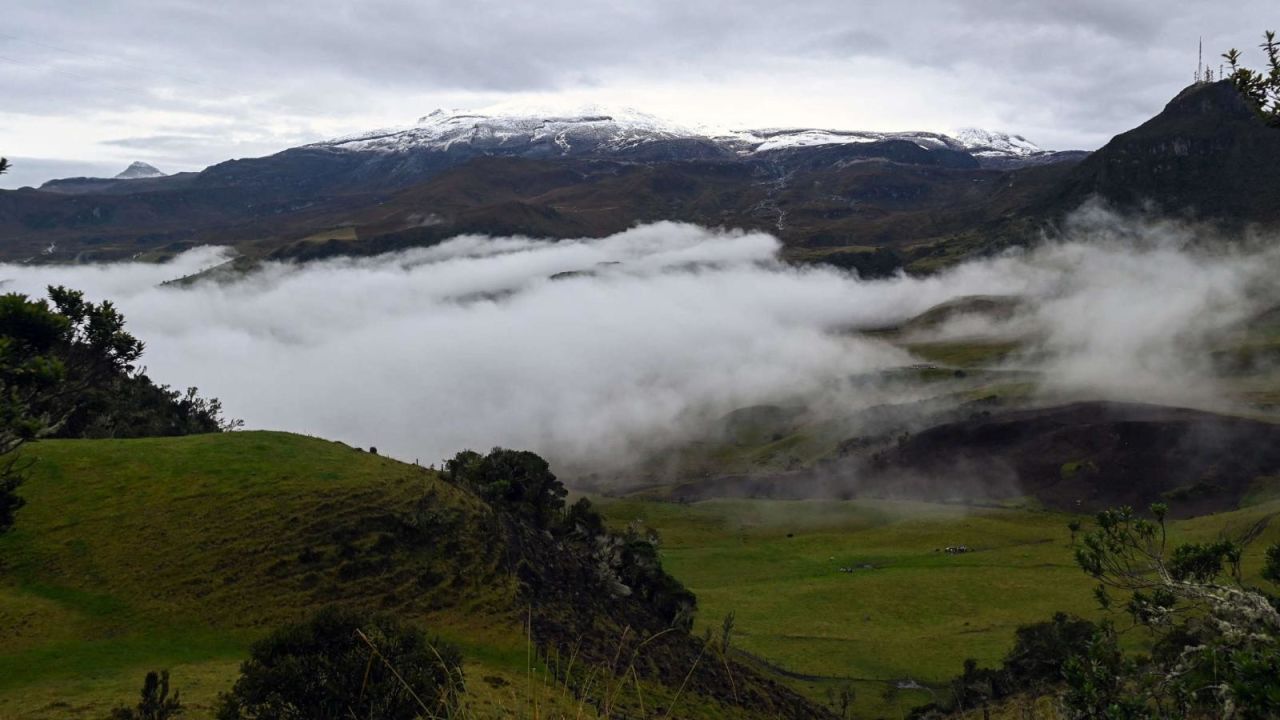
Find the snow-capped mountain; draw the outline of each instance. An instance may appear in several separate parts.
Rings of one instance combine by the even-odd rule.
[[[113,179],[126,180],[149,178],[165,177],[166,173],[162,172],[146,162],[136,161],[131,164],[123,171],[113,177]]]
[[[476,111],[439,109],[419,119],[415,125],[352,135],[314,144],[309,147],[355,152],[402,153],[429,151],[448,153],[480,153],[534,155],[629,155],[669,143],[704,145],[710,139],[695,131],[630,108],[581,107],[569,112],[530,106],[501,105]]]
[[[531,156],[644,156],[650,159],[704,159],[714,157],[741,157],[806,148],[898,141],[910,142],[927,151],[942,150],[972,154],[979,162],[990,161],[1004,163],[1027,161],[1050,154],[1019,135],[969,128],[950,135],[932,132],[881,132],[807,128],[740,129],[728,130],[686,127],[631,108],[588,106],[570,109],[504,104],[480,110],[437,110],[421,118],[415,125],[356,134],[317,143],[304,147],[358,153],[409,154],[428,152],[455,155],[489,154]]]
[[[975,128],[964,128],[955,132],[954,139],[977,157],[997,156],[1009,157],[1007,156],[1026,157],[1047,152],[1022,136],[1018,135]]]
[[[961,151],[968,149],[953,138],[937,133],[917,131],[897,132],[857,131],[810,128],[775,128],[771,129],[739,130],[730,131],[721,136],[725,140],[742,145],[747,153],[762,153],[780,150],[828,145],[859,144],[892,141],[908,141],[926,150],[936,150],[943,149]]]

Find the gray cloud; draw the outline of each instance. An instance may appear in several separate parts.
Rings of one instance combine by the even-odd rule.
[[[994,124],[1023,133],[1046,147],[1092,147],[1147,118],[1191,79],[1196,41],[1203,34],[1211,59],[1233,44],[1254,53],[1258,33],[1276,19],[1272,2],[1247,0],[1227,11],[1192,0],[1048,3],[1033,0],[808,2],[795,3],[656,0],[646,3],[377,1],[174,2],[49,0],[8,9],[0,37],[1,138],[39,139],[33,117],[75,118],[89,130],[120,114],[131,131],[116,134],[91,160],[124,160],[127,148],[161,152],[160,145],[128,145],[144,137],[186,135],[157,128],[179,115],[192,125],[217,119],[219,131],[165,148],[163,159],[191,169],[232,156],[273,150],[387,119],[410,120],[437,105],[491,102],[509,94],[607,91],[624,97],[631,88],[680,87],[688,99],[732,86],[733,103],[713,99],[687,113],[714,113],[730,103],[745,122],[778,105],[813,102],[811,124],[848,124],[841,107],[860,108],[857,118],[899,126]],[[41,152],[0,146],[0,153],[50,155],[57,142],[40,140]],[[797,92],[811,82],[815,98]],[[929,116],[911,114],[919,107],[931,108]]]

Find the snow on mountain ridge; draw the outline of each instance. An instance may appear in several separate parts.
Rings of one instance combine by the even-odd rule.
[[[954,135],[955,139],[976,155],[990,154],[1009,155],[1023,157],[1039,154],[1047,151],[1020,135],[974,128],[963,128],[956,131]]]
[[[892,132],[837,130],[810,128],[773,128],[763,129],[729,131],[724,138],[747,145],[750,153],[823,145],[855,144],[899,140],[912,142],[926,149],[951,149],[962,150],[966,148],[947,136],[936,133],[918,131]]]
[[[555,154],[622,151],[657,141],[690,140],[717,144],[740,156],[792,148],[902,140],[912,142],[927,150],[946,149],[969,152],[979,157],[1021,159],[1047,152],[1019,135],[973,128],[960,129],[953,135],[922,131],[887,132],[802,128],[743,129],[689,128],[629,107],[588,105],[571,108],[506,102],[476,110],[438,109],[418,119],[415,125],[366,132],[313,144],[342,151],[396,153],[421,150],[452,151],[456,145],[483,152],[516,150],[536,146]]]
[[[569,113],[561,109],[507,104],[501,104],[479,110],[437,110],[420,118],[414,126],[385,129],[343,137],[314,144],[354,151],[400,152],[416,149],[432,149],[447,151],[458,143],[484,149],[495,149],[522,143],[534,144],[550,142],[567,154],[577,143],[617,150],[660,139],[703,139],[697,132],[630,108],[610,108],[593,105],[580,107]]]

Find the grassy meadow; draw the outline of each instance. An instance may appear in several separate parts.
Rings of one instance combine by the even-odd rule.
[[[1017,626],[1050,618],[1058,610],[1096,618],[1091,581],[1074,564],[1067,514],[1017,508],[981,508],[904,502],[720,500],[688,504],[605,498],[601,507],[613,523],[643,521],[662,533],[664,565],[698,595],[699,611],[696,632],[720,633],[724,616],[734,612],[734,646],[785,672],[791,684],[821,701],[847,681],[853,681],[858,716],[895,718],[901,710],[926,702],[960,671],[965,657],[996,665],[1010,646]],[[1173,540],[1211,538],[1222,532],[1237,534],[1280,511],[1280,501],[1233,512],[1177,522],[1172,528]],[[1271,524],[1250,547],[1245,561],[1246,572],[1256,581],[1265,545],[1280,540],[1280,524]],[[967,545],[973,552],[953,555],[940,551],[950,545]],[[921,685],[885,699],[889,686]]]

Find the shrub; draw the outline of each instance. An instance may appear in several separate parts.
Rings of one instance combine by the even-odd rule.
[[[139,703],[133,708],[120,707],[112,711],[110,720],[169,720],[177,717],[184,712],[184,708],[176,691],[170,696],[169,672],[165,670],[159,673],[152,671],[145,676]]]
[[[449,716],[456,708],[462,687],[461,657],[456,648],[428,641],[421,631],[401,624],[389,616],[364,614],[330,606],[303,623],[283,627],[254,645],[232,690],[220,698],[218,720],[343,720],[354,717],[384,720],[412,720],[419,717]]]

